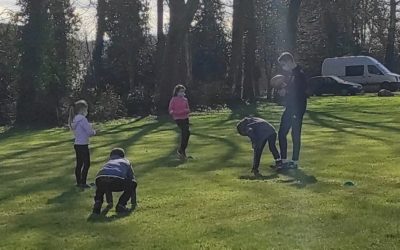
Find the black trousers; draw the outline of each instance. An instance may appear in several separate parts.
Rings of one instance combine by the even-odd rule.
[[[74,147],[76,155],[76,164],[75,173],[76,181],[77,185],[86,184],[88,172],[90,167],[90,154],[88,145],[74,145]]]
[[[185,155],[188,144],[190,136],[189,121],[189,119],[185,119],[181,120],[176,120],[176,122],[181,131],[181,139],[180,152],[184,153]]]
[[[259,146],[255,148],[254,149],[253,166],[253,170],[258,171],[263,150],[267,142],[268,142],[270,152],[271,152],[275,160],[279,159],[280,157],[279,151],[278,150],[276,146],[277,134],[275,133],[269,137]]]
[[[298,161],[299,159],[301,144],[301,133],[303,121],[303,117],[305,112],[293,112],[287,109],[286,109],[282,115],[280,127],[279,132],[279,142],[281,155],[282,159],[287,159],[287,136],[291,128],[291,133],[293,144],[293,150],[292,161]]]
[[[123,192],[118,201],[118,205],[126,206],[130,198],[132,204],[136,204],[136,193],[137,183],[133,180],[124,179],[113,177],[97,177],[96,180],[96,193],[94,198],[95,202],[99,202],[103,203],[104,199],[104,194],[106,194],[107,202],[111,203],[110,202],[110,197],[112,201],[112,195],[111,197],[112,192]]]

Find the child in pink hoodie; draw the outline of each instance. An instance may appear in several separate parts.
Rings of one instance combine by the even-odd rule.
[[[90,137],[96,134],[91,125],[88,121],[86,117],[88,113],[88,106],[87,101],[81,100],[75,103],[69,110],[69,118],[68,122],[70,127],[73,131],[75,138],[74,147],[76,154],[76,165],[75,174],[76,178],[77,186],[83,188],[90,188],[90,186],[86,183],[88,172],[90,165],[89,138]]]
[[[177,152],[178,156],[183,159],[187,159],[186,152],[186,148],[187,148],[190,135],[189,124],[189,117],[190,111],[189,107],[188,100],[185,95],[186,88],[182,85],[177,85],[174,89],[172,98],[169,104],[169,112],[177,124],[181,131],[181,143],[180,147]]]

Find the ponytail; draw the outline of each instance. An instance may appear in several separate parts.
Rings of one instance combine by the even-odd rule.
[[[75,114],[75,110],[74,105],[71,105],[69,109],[69,113],[68,124],[70,128],[72,128],[72,124]]]

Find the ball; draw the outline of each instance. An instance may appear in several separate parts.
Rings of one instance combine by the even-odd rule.
[[[273,77],[270,82],[271,86],[275,89],[282,89],[287,86],[286,81],[286,77],[282,75],[277,75]]]

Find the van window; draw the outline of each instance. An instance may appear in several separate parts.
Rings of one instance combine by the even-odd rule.
[[[363,76],[364,74],[364,65],[359,65],[355,66],[346,66],[346,76]]]
[[[370,74],[379,75],[383,75],[383,74],[380,69],[379,69],[374,65],[368,65],[368,71]]]

